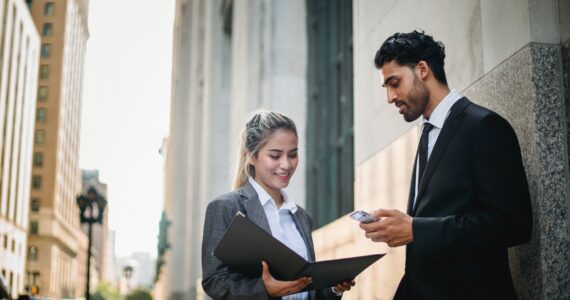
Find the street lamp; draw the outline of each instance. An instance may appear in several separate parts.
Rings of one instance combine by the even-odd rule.
[[[133,267],[129,265],[128,265],[123,268],[123,274],[126,279],[126,284],[127,294],[130,290],[130,279],[132,275],[133,271]]]
[[[85,297],[86,300],[90,300],[90,264],[92,241],[92,224],[97,223],[102,224],[104,211],[107,203],[104,197],[98,194],[98,193],[94,187],[90,187],[85,194],[77,197],[77,203],[80,209],[80,224],[88,223],[88,237],[87,260],[87,273]]]

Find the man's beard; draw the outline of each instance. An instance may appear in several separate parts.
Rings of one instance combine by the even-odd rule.
[[[430,96],[429,90],[425,86],[425,85],[418,80],[417,76],[414,76],[413,86],[408,96],[407,106],[408,110],[403,114],[405,121],[412,122],[419,118],[424,112]]]

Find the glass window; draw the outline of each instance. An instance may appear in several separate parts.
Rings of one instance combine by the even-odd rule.
[[[36,246],[30,246],[28,249],[28,260],[32,261],[36,261],[37,260],[38,250]]]
[[[36,221],[32,221],[30,224],[30,234],[37,234],[39,231],[39,223]]]
[[[49,71],[50,73],[49,65],[41,65],[40,68],[40,79],[48,79],[49,77]]]
[[[38,108],[36,114],[36,122],[43,123],[45,123],[47,119],[47,112],[46,108]]]
[[[38,89],[38,96],[37,96],[39,101],[43,101],[47,100],[48,96],[48,87],[46,86],[40,86]]]
[[[49,16],[53,15],[54,9],[54,3],[52,2],[46,2],[44,6],[44,14],[45,16]]]
[[[13,239],[11,242],[11,251],[14,252],[15,252],[16,244],[15,240]]]
[[[42,186],[42,177],[39,175],[34,175],[32,178],[32,187],[35,189],[40,189]]]
[[[38,198],[32,198],[31,203],[31,211],[36,212],[38,212],[40,209],[40,199]]]
[[[49,44],[42,44],[41,52],[41,56],[44,58],[48,58],[50,57],[51,49],[51,45]]]
[[[307,92],[309,99],[307,106],[307,144],[312,146],[307,148],[306,201],[307,209],[314,219],[316,228],[323,226],[353,210],[354,201],[353,123],[353,85],[352,23],[352,1],[307,0],[308,31],[308,56],[307,75],[308,79]]]
[[[4,235],[3,240],[3,246],[6,250],[8,246],[8,237],[5,233]]]
[[[42,167],[43,165],[43,163],[44,157],[42,152],[35,152],[33,158],[33,165],[36,167]]]
[[[35,141],[34,141],[36,145],[43,145],[45,142],[45,131],[43,130],[36,130],[35,135]]]
[[[43,36],[48,37],[46,36],[51,36],[53,32],[53,27],[52,23],[44,23],[43,26],[43,32],[42,30]]]
[[[26,4],[27,4],[29,10],[33,9],[32,8],[32,0],[26,0]]]

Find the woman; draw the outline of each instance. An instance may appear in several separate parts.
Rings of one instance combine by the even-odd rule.
[[[267,111],[257,111],[248,121],[243,132],[239,155],[238,165],[233,185],[234,191],[218,197],[208,205],[205,222],[202,247],[203,287],[206,293],[214,299],[266,299],[283,297],[284,300],[297,299],[337,299],[354,285],[354,281],[347,281],[330,288],[315,291],[298,293],[311,282],[310,278],[302,277],[292,281],[279,281],[272,277],[266,262],[262,262],[263,271],[261,277],[251,278],[231,270],[212,254],[214,248],[238,211],[242,211],[248,218],[308,261],[314,261],[314,252],[311,235],[312,221],[304,209],[298,206],[282,189],[287,186],[298,165],[298,138],[295,124],[291,119],[279,113]]]

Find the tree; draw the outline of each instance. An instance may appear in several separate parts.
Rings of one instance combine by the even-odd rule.
[[[106,282],[100,282],[97,287],[96,291],[91,297],[92,300],[119,300],[120,296],[119,289]]]
[[[149,290],[144,288],[137,288],[133,290],[133,291],[126,295],[125,300],[151,300],[153,299],[151,294]]]

